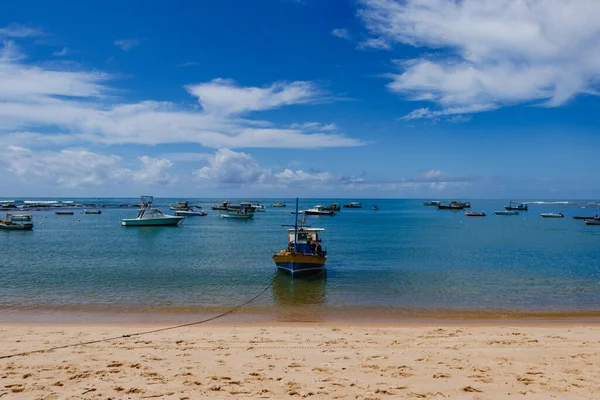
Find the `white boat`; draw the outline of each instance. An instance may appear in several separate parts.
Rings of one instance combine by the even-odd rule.
[[[175,226],[180,224],[184,220],[184,216],[175,216],[163,214],[160,210],[152,207],[153,196],[142,196],[141,204],[136,218],[128,219],[122,219],[122,226]]]
[[[349,202],[351,203],[344,204],[343,207],[346,208],[362,208],[362,204],[359,202]]]
[[[600,225],[600,219],[595,219],[595,218],[593,219],[585,220],[585,224],[588,225]]]
[[[261,205],[257,203],[253,204],[251,204],[251,207],[254,207],[256,212],[265,212],[266,210],[264,205]]]
[[[255,207],[247,202],[242,202],[239,207],[232,208],[230,207],[226,210],[220,211],[220,217],[226,218],[237,219],[250,219],[254,217]]]
[[[502,210],[500,211],[494,211],[494,214],[499,215],[519,215],[518,211],[514,210]]]
[[[541,213],[540,215],[544,218],[564,218],[564,215],[561,213]]]
[[[324,215],[331,216],[335,215],[334,211],[331,210],[321,205],[318,205],[314,207],[306,210],[300,211],[306,215]]]
[[[174,213],[178,216],[185,216],[183,217],[190,216],[206,216],[207,214],[205,211],[201,210],[196,211],[190,210],[178,210]]]
[[[274,207],[286,207],[286,204],[282,202],[278,202],[280,203],[272,203],[271,206]]]
[[[33,227],[32,217],[31,214],[7,214],[5,220],[0,221],[0,229],[9,230],[31,230]]]

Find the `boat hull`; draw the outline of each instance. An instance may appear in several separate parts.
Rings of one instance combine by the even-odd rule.
[[[101,211],[87,210],[85,210],[85,214],[101,214]]]
[[[220,217],[224,218],[235,219],[241,219],[245,220],[252,219],[254,215],[250,214],[234,214],[222,213],[221,212]]]
[[[207,214],[206,212],[200,211],[177,211],[174,213],[178,216],[206,216]]]
[[[174,216],[170,217],[151,219],[122,219],[122,226],[177,226],[183,221],[184,217],[178,216]]]
[[[593,219],[589,220],[585,220],[585,224],[588,225],[599,225],[600,227],[600,220],[598,219]]]
[[[516,211],[494,211],[494,214],[497,215],[505,215],[509,216],[514,215],[518,215],[520,214]]]
[[[320,215],[329,216],[333,216],[335,212],[326,210],[318,211],[308,210],[304,210],[303,214],[304,213],[306,215],[315,215],[319,216]]]
[[[33,229],[33,225],[32,223],[28,223],[26,224],[11,224],[7,225],[3,224],[0,224],[0,229],[9,230],[31,230]]]
[[[56,211],[55,214],[58,215],[74,215],[74,212],[72,211]]]
[[[305,274],[316,274],[324,271],[325,269],[326,256],[322,256],[307,254],[292,253],[283,251],[281,253],[273,255],[273,259],[278,269],[294,275]]]
[[[482,213],[476,212],[466,212],[465,214],[466,216],[475,217],[485,217],[486,215],[485,213],[481,212]]]
[[[544,218],[564,218],[564,215],[562,214],[539,214]]]

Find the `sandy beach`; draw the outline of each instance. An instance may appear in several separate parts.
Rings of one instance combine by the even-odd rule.
[[[250,399],[263,398],[368,399],[416,398],[489,399],[523,398],[534,399],[593,399],[600,393],[600,324],[585,322],[495,322],[483,323],[430,322],[398,325],[332,324],[206,324],[0,360],[0,399],[189,399],[212,398]],[[128,334],[164,327],[156,325],[88,324],[35,325],[2,323],[0,327],[0,356],[9,354]]]

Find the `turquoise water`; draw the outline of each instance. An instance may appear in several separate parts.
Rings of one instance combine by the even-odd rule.
[[[305,280],[296,280],[276,271],[271,255],[286,245],[286,232],[280,225],[293,223],[292,199],[286,208],[270,208],[249,221],[221,219],[210,207],[217,199],[187,199],[206,208],[209,216],[188,218],[181,227],[122,227],[119,220],[136,216],[136,209],[106,207],[101,215],[86,215],[78,208],[73,216],[56,216],[54,210],[33,211],[35,227],[32,232],[0,231],[2,254],[0,261],[0,318],[11,319],[23,314],[50,311],[85,313],[102,312],[186,315],[199,315],[226,309],[250,298],[271,283],[270,289],[244,312],[285,319],[394,318],[405,316],[494,316],[553,313],[600,313],[600,226],[588,226],[570,216],[600,214],[598,203],[584,201],[556,204],[530,204],[530,210],[518,216],[496,216],[492,213],[509,203],[504,200],[472,200],[473,211],[483,210],[489,215],[483,218],[465,217],[464,213],[424,207],[421,200],[362,200],[364,209],[344,209],[332,217],[306,217],[309,226],[325,228],[323,243],[329,254],[327,276]],[[112,206],[124,203],[137,203],[140,199],[70,199],[82,203],[97,202]],[[344,202],[334,199],[300,199],[300,209],[321,203]],[[154,204],[168,213],[168,205],[182,199],[157,199]],[[540,212],[563,212],[565,219],[543,219]],[[267,206],[282,199],[253,199]],[[379,205],[380,211],[371,210],[373,204]]]

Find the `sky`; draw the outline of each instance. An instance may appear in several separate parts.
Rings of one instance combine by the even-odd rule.
[[[600,2],[596,0],[262,0],[104,2],[24,0],[0,3],[0,197],[134,197],[144,193],[162,197],[260,197],[409,198],[600,199],[600,117]]]

